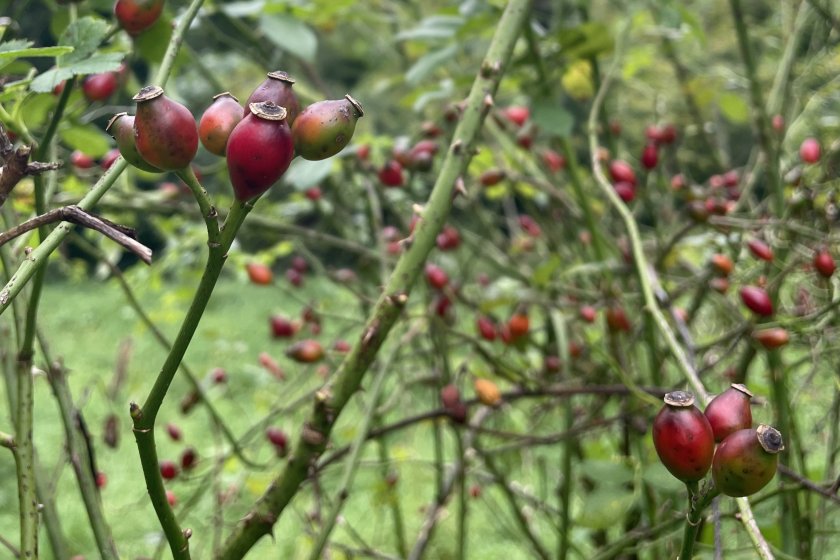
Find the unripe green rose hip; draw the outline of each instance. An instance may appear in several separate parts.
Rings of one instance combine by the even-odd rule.
[[[349,144],[355,130],[356,122],[364,113],[360,104],[348,94],[342,100],[328,100],[317,102],[309,106],[300,113],[292,126],[292,133],[296,153],[306,160],[323,160],[336,154]]]

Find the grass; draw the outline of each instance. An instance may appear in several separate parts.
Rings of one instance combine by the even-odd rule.
[[[324,315],[324,330],[318,338],[327,347],[337,338],[352,340],[358,333],[350,312],[356,310],[355,300],[344,297],[335,285],[319,279],[309,280],[303,292],[272,286],[256,286],[228,276],[218,286],[184,361],[200,379],[216,366],[227,370],[228,383],[210,387],[209,395],[233,433],[240,436],[256,426],[254,437],[249,440],[248,453],[267,468],[250,472],[235,457],[223,462],[217,486],[208,491],[206,474],[215,467],[209,459],[226,447],[201,406],[184,416],[178,407],[190,386],[179,372],[158,418],[159,458],[177,460],[184,446],[193,445],[204,460],[191,474],[183,474],[167,485],[177,494],[184,525],[195,532],[191,542],[194,558],[208,558],[217,525],[213,517],[216,492],[228,492],[234,499],[225,507],[222,533],[226,533],[261,493],[282,464],[262,436],[262,423],[271,410],[297,399],[323,383],[323,373],[315,366],[299,366],[282,356],[286,343],[270,339],[268,317],[272,312],[298,318],[308,299],[319,302],[316,309]],[[143,401],[166,355],[128,304],[116,282],[50,282],[42,298],[41,326],[52,356],[65,364],[72,393],[95,443],[97,468],[108,476],[101,498],[122,557],[152,556],[160,539],[159,525],[147,497],[127,414],[129,401]],[[63,430],[45,377],[36,379],[36,415],[35,440],[45,472],[55,493],[63,529],[73,552],[96,558],[97,554],[63,445]],[[389,505],[394,496],[383,480],[374,445],[369,445],[334,538],[350,545],[361,538],[371,546],[393,551],[393,528]],[[434,499],[434,471],[428,466],[432,453],[430,422],[389,437],[389,445],[399,477],[396,490],[406,521],[407,541],[411,547],[423,518],[421,510]],[[530,558],[530,553],[524,545],[496,504],[493,509],[471,507],[470,557]],[[306,558],[312,539],[306,532],[315,503],[309,490],[295,500],[275,528],[274,539],[263,539],[251,554],[255,557]],[[173,285],[138,275],[133,282],[141,304],[165,333],[172,339],[188,304],[194,276]],[[17,500],[13,462],[5,459],[0,465],[0,503],[0,533],[13,542],[17,539]],[[453,558],[455,547],[455,507],[450,504],[428,551],[429,558]],[[336,446],[350,443],[361,404],[349,407],[334,431]],[[284,368],[288,380],[279,382],[258,364],[258,355],[268,351]],[[272,423],[296,435],[308,404],[300,410],[272,418]],[[119,419],[119,444],[114,450],[103,444],[104,425],[109,414]],[[127,357],[125,382],[113,400],[108,395],[121,354]],[[342,475],[338,464],[327,470],[319,482],[326,497]],[[184,433],[181,442],[172,441],[165,433],[166,422],[176,423]],[[436,405],[436,391],[430,389],[426,402],[429,408]],[[52,557],[43,532],[41,548],[46,559]],[[491,489],[476,500],[497,502]],[[329,352],[327,365],[335,365],[341,357]],[[452,457],[454,445],[449,434],[448,456]],[[406,394],[397,400],[412,403],[412,397]],[[411,408],[425,408],[414,401]]]

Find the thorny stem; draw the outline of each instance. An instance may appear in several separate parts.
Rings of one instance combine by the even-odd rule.
[[[229,537],[220,556],[225,559],[242,558],[261,537],[269,534],[274,523],[308,475],[309,467],[323,451],[335,418],[359,388],[365,373],[400,315],[413,285],[448,216],[456,186],[472,158],[475,141],[484,119],[492,107],[494,95],[512,53],[514,44],[530,12],[531,0],[512,0],[506,7],[468,97],[462,119],[454,132],[453,139],[410,246],[398,262],[382,294],[374,308],[361,338],[339,367],[334,376],[332,385],[319,392],[312,412],[293,451],[293,456],[244,520]]]

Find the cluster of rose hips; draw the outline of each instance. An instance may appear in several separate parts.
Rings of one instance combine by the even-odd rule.
[[[204,112],[197,127],[194,117],[186,107],[166,96],[162,88],[155,86],[144,87],[133,99],[137,104],[136,116],[120,113],[113,117],[107,127],[114,137],[121,154],[131,165],[150,172],[175,171],[185,169],[196,155],[199,141],[211,153],[226,157],[230,179],[236,199],[243,202],[261,195],[285,173],[296,155],[309,160],[321,160],[335,155],[348,144],[354,133],[356,121],[364,114],[360,104],[348,94],[344,99],[319,101],[302,110],[292,88],[294,80],[283,71],[269,72],[264,81],[253,91],[243,108],[235,97],[226,92],[215,96],[213,102]]]
[[[749,496],[761,490],[774,477],[778,462],[778,453],[784,449],[781,435],[775,428],[763,424],[753,429],[750,405],[751,393],[743,384],[733,384],[728,389],[710,401],[703,413],[694,404],[694,395],[684,391],[675,391],[664,395],[665,404],[654,420],[652,432],[654,445],[661,462],[676,478],[687,483],[695,483],[704,478],[711,467],[715,491],[731,497]]]

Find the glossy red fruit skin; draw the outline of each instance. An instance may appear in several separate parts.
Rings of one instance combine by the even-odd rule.
[[[814,138],[806,138],[800,146],[799,154],[802,161],[809,164],[817,163],[821,157],[821,147],[819,141]]]
[[[754,331],[751,336],[755,340],[765,348],[770,350],[779,348],[786,345],[790,339],[788,331],[781,327],[773,327]]]
[[[106,73],[93,74],[86,76],[82,84],[82,90],[85,97],[89,102],[107,100],[116,91],[118,84],[118,79],[116,73],[112,72],[104,72]]]
[[[635,172],[631,166],[626,162],[622,160],[612,160],[609,165],[609,172],[613,182],[615,183],[622,182],[626,182],[635,186],[637,183]]]
[[[229,175],[237,200],[244,202],[264,193],[286,172],[294,156],[294,150],[290,129],[285,120],[286,110],[269,101],[249,105],[250,112],[236,126],[229,136],[226,151]]]
[[[780,433],[770,426],[761,425],[756,429],[744,429],[732,433],[721,442],[716,450],[712,467],[712,474],[716,487],[722,494],[733,497],[742,497],[754,494],[767,485],[776,473],[778,462],[778,453],[784,449]]]
[[[503,110],[503,115],[508,121],[517,126],[522,126],[530,117],[530,112],[528,108],[523,106],[510,106]]]
[[[158,20],[162,12],[164,5],[164,0],[117,0],[114,6],[114,14],[121,27],[132,36],[136,36],[150,27]]]
[[[200,142],[207,150],[215,155],[224,156],[226,152],[227,141],[233,129],[243,119],[243,109],[236,98],[227,91],[214,96],[211,105],[205,110],[200,119],[198,129]]]
[[[296,153],[304,159],[314,161],[322,160],[334,156],[349,144],[355,130],[356,122],[365,114],[359,103],[348,94],[341,100],[324,100],[311,104],[302,111],[292,125],[292,134]]]
[[[148,163],[141,155],[138,151],[136,143],[135,128],[134,130],[135,116],[122,112],[113,116],[106,127],[106,131],[110,133],[115,140],[120,154],[131,165],[142,170],[152,172],[161,172],[162,170]]]
[[[665,395],[665,405],[656,416],[652,430],[654,446],[661,461],[673,476],[685,482],[699,481],[703,478],[711,466],[714,452],[714,435],[708,420],[694,405],[694,395],[681,391],[676,391]]]
[[[648,170],[651,170],[655,168],[658,162],[658,149],[655,144],[651,143],[652,144],[647,144],[643,150],[640,160],[643,167]]]
[[[403,171],[401,164],[395,160],[390,160],[378,171],[378,178],[383,185],[387,187],[401,187],[404,183]]]
[[[712,428],[716,444],[720,442],[726,437],[737,430],[750,428],[752,424],[752,417],[750,405],[751,392],[742,384],[732,384],[730,387],[710,401],[706,407],[704,413]]]
[[[167,97],[161,87],[148,85],[132,98],[138,103],[134,122],[135,142],[139,153],[146,162],[159,169],[174,171],[187,167],[195,156],[199,142],[196,122],[190,111],[183,105]]]
[[[820,276],[825,278],[829,278],[834,274],[836,267],[835,261],[829,252],[822,248],[821,250],[817,251],[813,260],[813,266]]]
[[[756,238],[752,238],[747,243],[748,248],[755,258],[769,262],[773,261],[774,255],[773,250],[768,244],[761,240]]]
[[[769,316],[773,314],[773,310],[772,303],[768,294],[764,289],[754,286],[745,286],[740,291],[740,296],[745,306],[755,313],[761,316]]]
[[[245,106],[248,107],[252,103],[257,103],[269,101],[287,110],[287,115],[286,119],[290,128],[300,113],[300,105],[296,95],[292,90],[295,80],[287,73],[279,70],[268,73],[265,80],[253,91],[246,102]]]

